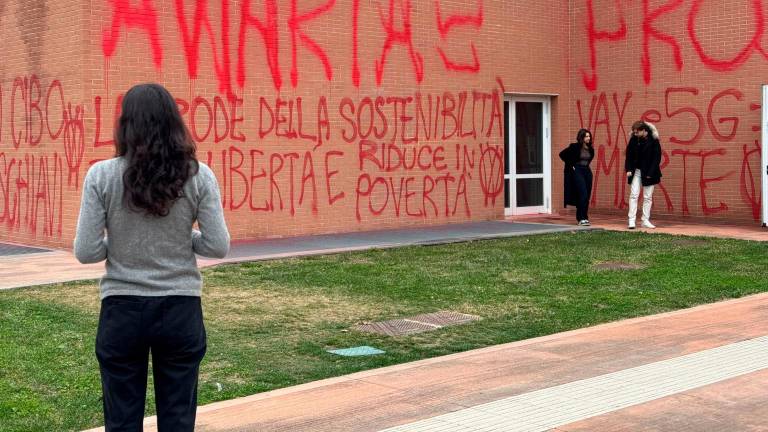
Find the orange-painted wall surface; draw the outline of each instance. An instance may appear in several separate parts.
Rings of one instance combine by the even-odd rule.
[[[623,152],[630,123],[643,116],[658,123],[665,152],[663,187],[657,191],[654,213],[754,224],[759,206],[759,89],[766,56],[762,49],[764,10],[758,2],[582,0],[578,1],[314,0],[43,1],[0,2],[0,39],[4,50],[0,69],[0,241],[71,247],[78,211],[81,183],[90,164],[113,155],[111,138],[121,96],[132,84],[149,81],[164,83],[175,96],[198,146],[198,158],[212,167],[219,180],[229,227],[234,239],[365,230],[503,218],[503,94],[552,94],[552,209],[560,211],[562,175],[557,151],[571,141],[580,125],[593,129],[598,147],[594,208],[623,213],[627,192],[623,176]]]

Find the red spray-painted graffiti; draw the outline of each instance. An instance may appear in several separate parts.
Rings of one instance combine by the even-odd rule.
[[[477,148],[468,142],[502,136],[503,129],[500,92],[463,91],[456,94],[447,92],[437,95],[417,93],[413,96],[364,98],[357,102],[348,97],[341,100],[338,113],[344,120],[341,135],[345,142],[358,144],[358,166],[360,171],[355,192],[356,218],[362,220],[366,207],[368,216],[380,216],[388,210],[396,217],[404,216],[419,218],[453,216],[460,211],[468,217],[472,215],[467,191],[470,185],[478,183],[485,198],[485,204],[494,203],[502,191],[501,151],[499,147],[480,142],[481,161],[479,179],[471,177],[475,171]],[[430,144],[435,140],[442,142],[457,140],[452,148],[442,144]],[[449,166],[446,159],[455,161],[455,166]]]
[[[487,207],[488,203],[495,206],[496,200],[503,191],[503,173],[504,169],[503,164],[504,159],[502,146],[481,145],[480,146],[481,156],[479,170],[479,177],[481,189],[484,195],[484,203]]]
[[[395,217],[451,217],[461,211],[470,216],[469,194],[471,187],[478,187],[484,195],[486,206],[493,205],[501,192],[502,155],[500,147],[484,144],[491,137],[499,137],[502,130],[499,92],[464,91],[457,94],[446,92],[437,95],[389,96],[367,97],[357,100],[347,97],[340,99],[335,112],[342,120],[340,129],[331,132],[327,100],[322,96],[308,112],[316,114],[310,133],[302,121],[307,105],[300,98],[270,101],[260,98],[258,121],[259,140],[278,138],[314,145],[311,150],[288,152],[270,152],[257,148],[247,149],[234,144],[217,152],[207,151],[207,161],[221,178],[224,206],[231,211],[246,209],[256,212],[288,212],[292,215],[307,205],[315,215],[321,205],[331,206],[348,197],[339,167],[348,152],[337,150],[323,150],[320,145],[339,136],[344,142],[356,145],[358,171],[355,189],[356,217],[391,215]],[[458,140],[453,146],[434,144],[435,140],[442,142]],[[481,153],[480,166],[476,168],[477,150]],[[455,160],[455,166],[449,166],[448,160]],[[469,144],[479,139],[481,145]]]
[[[275,88],[279,90],[282,85],[281,71],[279,65],[278,45],[277,8],[276,0],[265,0],[264,5],[266,15],[265,22],[263,22],[251,14],[251,0],[246,0],[242,2],[241,13],[241,22],[238,41],[238,53],[237,82],[240,88],[244,86],[246,77],[245,68],[245,45],[247,30],[248,26],[254,26],[260,32],[265,48],[267,61],[272,77]]]
[[[662,168],[671,167],[659,188],[668,212],[678,212],[683,215],[700,214],[706,216],[725,213],[737,204],[732,196],[713,198],[712,190],[720,190],[735,182],[736,167],[732,162],[741,146],[741,173],[738,186],[741,192],[741,205],[746,204],[756,220],[760,208],[759,195],[756,191],[758,150],[742,142],[752,143],[760,126],[753,126],[748,132],[739,129],[745,118],[756,119],[755,115],[734,114],[735,108],[744,102],[746,91],[735,88],[720,90],[698,85],[666,87],[660,92],[646,90],[639,101],[632,92],[599,92],[575,101],[579,123],[593,129],[597,146],[593,200],[595,204],[601,195],[597,192],[604,182],[601,177],[613,177],[613,207],[626,208],[626,183],[623,171],[623,150],[628,135],[625,126],[630,113],[635,113],[637,118],[659,124],[663,134],[664,156]],[[637,6],[616,0],[599,2],[613,8],[599,11],[602,15],[598,16],[594,0],[586,0],[584,23],[590,62],[589,69],[581,69],[583,86],[590,92],[597,90],[600,70],[597,63],[598,50],[620,41],[625,44],[634,28],[630,28],[625,17],[638,15],[639,19],[631,22],[641,36],[639,48],[628,47],[631,56],[639,51],[643,83],[647,86],[652,82],[651,42],[661,42],[669,54],[668,63],[681,73],[685,64],[682,54],[684,39],[672,33],[674,17],[679,16],[685,2],[681,0],[668,0],[652,8],[650,0],[644,0]],[[745,29],[739,20],[739,30],[733,33],[744,42],[725,46],[724,60],[715,58],[705,47],[697,30],[697,23],[706,18],[702,0],[693,0],[684,22],[676,26],[685,33],[698,61],[714,73],[738,70],[757,52],[768,58],[761,46],[765,20],[762,4],[759,0],[750,0],[746,6],[752,27]],[[698,191],[699,209],[692,209],[689,203],[694,193]],[[760,108],[757,104],[750,104],[750,112]],[[603,24],[597,28],[598,17]]]
[[[375,9],[361,11],[360,0],[353,0],[351,11],[351,79],[356,87],[360,85],[361,71],[372,72],[377,85],[382,85],[387,59],[394,46],[405,46],[417,82],[421,82],[425,73],[423,55],[416,50],[411,19],[412,9],[411,0],[390,0],[385,12],[378,2]],[[220,17],[217,36],[210,18],[208,0],[196,0],[190,29],[188,14],[184,1],[175,0],[174,5],[178,30],[183,44],[188,76],[193,79],[198,76],[200,64],[200,44],[203,32],[207,35],[208,44],[212,52],[212,68],[219,84],[219,91],[231,99],[235,93],[232,81],[230,51],[230,31],[231,13],[229,0],[221,0],[217,13]],[[248,74],[245,65],[246,50],[250,28],[257,30],[263,42],[265,57],[275,89],[281,89],[283,81],[280,65],[279,33],[284,30],[278,19],[278,5],[276,0],[264,0],[262,14],[256,14],[252,0],[241,1],[237,19],[240,24],[238,31],[236,77],[237,86],[241,89],[245,86]],[[110,0],[112,7],[111,25],[102,35],[102,53],[108,59],[116,56],[121,33],[130,29],[139,30],[148,37],[154,65],[158,69],[162,68],[163,54],[162,38],[159,32],[158,14],[153,0],[142,0],[140,6],[132,6],[128,0]],[[452,28],[469,27],[480,31],[483,24],[484,12],[482,0],[477,0],[476,8],[445,16],[441,0],[435,0],[436,27],[444,46],[434,47],[443,62],[444,70],[460,73],[479,73],[481,65],[479,55],[473,42],[469,42],[468,48],[457,45],[449,49],[448,41],[460,42],[459,38],[448,38]],[[308,11],[300,12],[297,0],[291,0],[286,29],[290,35],[291,65],[290,76],[292,88],[299,85],[298,46],[303,46],[320,62],[326,81],[334,80],[334,63],[323,48],[321,39],[311,37],[304,28],[309,21],[320,20],[334,11],[336,0],[330,0]],[[359,18],[361,13],[377,13],[385,39],[381,51],[372,68],[360,66],[359,58]],[[472,58],[471,62],[449,59],[448,51],[456,58]]]
[[[213,69],[219,83],[219,91],[228,95],[232,95],[230,48],[229,30],[229,0],[222,0],[221,5],[222,18],[220,23],[221,39],[220,49],[216,41],[216,36],[208,15],[208,0],[197,0],[194,11],[192,36],[190,34],[183,0],[175,0],[176,15],[182,39],[189,77],[194,80],[198,75],[200,40],[203,28],[208,36],[208,41],[212,51],[213,63]],[[110,54],[104,51],[106,58],[114,55],[114,42],[110,39]],[[113,22],[113,31],[119,31],[119,23],[116,30]]]
[[[760,53],[766,60],[768,57],[762,45],[765,23],[765,17],[761,0],[750,0],[754,32],[747,42],[731,59],[717,59],[710,55],[704,47],[696,30],[697,21],[700,17],[703,0],[694,0],[688,13],[685,27],[689,42],[703,65],[714,71],[723,72],[736,70],[751,58],[754,53]],[[652,63],[650,55],[650,42],[655,39],[671,47],[675,68],[679,71],[683,69],[684,64],[680,42],[676,37],[658,30],[653,24],[656,20],[677,10],[684,4],[683,0],[671,0],[654,9],[649,8],[649,0],[643,0],[641,19],[637,20],[642,34],[641,60],[643,81],[647,85],[651,83],[651,75]],[[582,69],[582,83],[587,90],[593,91],[597,90],[599,80],[597,58],[598,43],[611,43],[626,40],[629,32],[625,17],[626,11],[619,0],[615,0],[614,14],[618,22],[616,30],[597,30],[595,8],[592,0],[586,0],[586,38],[589,49],[590,64],[588,73]]]
[[[667,139],[663,140],[663,154],[662,169],[673,164],[680,167],[681,176],[666,176],[660,188],[668,212],[674,212],[677,208],[683,216],[693,214],[689,205],[689,178],[692,170],[698,169],[696,174],[701,214],[707,216],[728,211],[731,197],[719,197],[714,207],[706,191],[715,184],[730,181],[736,174],[735,170],[723,169],[725,165],[721,161],[734,150],[728,147],[716,147],[717,143],[736,143],[743,119],[737,115],[719,116],[720,106],[727,106],[730,115],[733,102],[743,102],[744,92],[734,88],[722,90],[706,101],[701,96],[703,92],[696,87],[669,87],[663,93],[663,111],[651,108],[641,112],[638,118],[658,124],[663,133],[665,125],[674,125],[668,131]],[[622,95],[616,91],[611,94],[613,109],[609,109],[609,95],[605,92],[592,95],[587,113],[585,102],[578,98],[575,104],[581,126],[592,129],[597,147],[592,203],[597,204],[602,176],[613,177],[613,207],[626,208],[626,182],[623,166],[623,149],[628,137],[625,126],[628,107],[630,112],[634,111],[630,105],[634,94],[629,90]],[[755,184],[753,164],[759,163],[759,145],[756,141],[753,147],[743,146],[739,186],[743,202],[747,203],[755,220],[759,215],[759,191]],[[675,187],[681,190],[678,203],[673,202],[667,187]],[[687,136],[678,136],[675,126],[689,132]],[[760,105],[750,104],[750,111],[758,110]],[[704,101],[707,111],[697,108]],[[749,132],[759,131],[759,126],[753,126]],[[692,149],[698,146],[706,149]]]
[[[478,0],[478,4],[476,14],[472,15],[451,15],[444,22],[442,18],[440,1],[436,0],[435,6],[437,26],[441,39],[445,42],[451,29],[455,26],[468,26],[473,27],[479,30],[483,24],[483,5],[482,0]],[[470,48],[472,55],[473,62],[471,64],[465,63],[458,63],[451,60],[441,47],[436,48],[447,70],[477,73],[480,69],[480,64],[478,55],[474,43],[470,42]]]
[[[312,214],[318,214],[318,172],[325,177],[330,206],[338,198],[338,194],[331,190],[331,179],[336,173],[331,168],[329,159],[333,156],[343,156],[342,152],[306,151],[302,153],[296,152],[274,152],[270,153],[257,149],[243,149],[238,146],[232,145],[218,152],[207,151],[203,160],[211,167],[220,179],[223,205],[230,211],[247,210],[254,212],[280,212],[287,209],[292,217],[298,210],[308,204]],[[317,163],[324,163],[322,171],[315,168]]]
[[[326,3],[302,15],[298,15],[297,8],[297,0],[291,0],[291,13],[288,24],[291,34],[291,50],[292,54],[291,83],[294,88],[298,85],[297,53],[297,47],[296,38],[298,37],[304,46],[310,50],[322,63],[327,81],[331,81],[333,76],[332,68],[329,59],[318,43],[309,37],[305,32],[301,30],[301,26],[304,22],[312,20],[329,11],[335,5],[335,0],[330,0]]]
[[[745,144],[742,149],[742,160],[740,178],[740,188],[742,199],[749,204],[752,212],[752,216],[755,221],[760,220],[761,201],[760,190],[755,184],[755,174],[752,169],[752,159],[758,159],[754,162],[760,167],[760,160],[761,148],[759,142],[755,141],[751,149]]]
[[[9,119],[11,136],[14,149],[18,149],[23,146],[37,147],[44,138],[55,141],[63,139],[67,165],[69,169],[68,178],[68,183],[76,187],[79,182],[79,172],[85,148],[83,118],[83,107],[78,105],[73,107],[70,101],[65,103],[63,88],[60,81],[56,80],[51,81],[44,92],[38,76],[32,76],[16,77],[13,81],[9,103]],[[0,123],[3,117],[0,113]]]
[[[26,229],[35,234],[41,226],[44,236],[56,236],[62,233],[63,197],[65,188],[77,190],[85,146],[84,136],[83,107],[67,100],[62,83],[55,79],[46,85],[35,75],[15,77],[10,85],[10,91],[4,91],[0,86],[0,138],[5,127],[10,131],[12,149],[0,152],[0,223],[12,230]],[[10,95],[7,99],[2,98],[4,94]],[[65,171],[67,176],[66,185],[64,179]],[[7,111],[8,117],[2,117]]]
[[[400,0],[398,3],[400,4],[403,29],[399,31],[395,30],[395,14],[394,10],[395,0],[389,0],[389,6],[386,20],[379,4],[379,14],[382,26],[385,30],[386,36],[380,59],[375,62],[376,82],[377,86],[381,84],[388,51],[392,49],[395,43],[401,44],[406,46],[414,70],[416,82],[419,83],[423,80],[424,69],[424,64],[422,55],[416,51],[413,45],[411,22],[411,5],[410,0]]]
[[[83,110],[82,106],[76,106],[73,113],[71,102],[64,113],[64,122],[65,126],[63,131],[64,151],[68,169],[68,184],[74,184],[76,189],[79,184],[79,174],[85,148],[85,133],[83,119]]]
[[[498,89],[346,98],[330,101],[326,96],[285,98],[258,97],[257,114],[245,119],[242,112],[243,99],[214,95],[175,99],[199,149],[199,158],[210,166],[220,180],[223,206],[230,212],[244,212],[316,216],[325,211],[350,212],[359,221],[377,217],[435,219],[471,216],[475,206],[493,207],[503,191],[503,149],[499,144],[503,135],[502,92]],[[17,77],[7,89],[0,85],[0,132],[6,126],[12,135],[10,150],[0,153],[0,223],[10,230],[21,230],[51,236],[61,236],[64,195],[77,191],[86,167],[113,154],[112,128],[120,114],[121,93],[111,97],[95,95],[91,104],[77,104],[67,98],[64,86],[58,79],[46,84],[34,75]],[[94,113],[93,130],[86,128],[84,112]],[[95,159],[83,160],[88,146]]]
[[[51,237],[61,235],[62,229],[64,182],[64,170],[62,158],[58,153],[37,156],[31,153],[18,154],[14,157],[0,151],[0,223],[10,230],[25,228],[34,233],[38,232],[38,225],[41,221],[43,235]]]
[[[590,53],[590,64],[591,72],[589,76],[582,68],[581,72],[583,85],[589,90],[594,91],[597,87],[598,78],[597,73],[597,62],[596,43],[601,40],[616,41],[624,39],[627,33],[627,26],[623,14],[619,16],[619,29],[614,31],[596,30],[595,17],[593,5],[593,0],[586,0],[587,6],[587,20],[586,24],[587,30],[587,40]],[[621,10],[620,0],[615,0],[617,9]]]
[[[108,0],[113,6],[114,13],[112,19],[112,24],[110,29],[104,31],[102,38],[102,49],[105,57],[112,57],[115,53],[120,38],[120,34],[122,27],[129,29],[133,28],[144,30],[147,34],[150,41],[152,52],[152,58],[156,67],[161,67],[163,56],[158,27],[157,11],[153,4],[152,0],[142,0],[140,7],[131,6],[130,0]]]

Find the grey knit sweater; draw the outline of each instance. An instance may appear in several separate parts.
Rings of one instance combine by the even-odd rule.
[[[195,253],[208,257],[222,258],[228,253],[230,237],[224,220],[219,189],[215,176],[209,167],[200,162],[199,172],[188,180],[183,189],[183,197],[174,203],[166,217],[155,217],[127,209],[123,205],[123,175],[127,162],[121,157],[95,163],[89,170],[84,181],[82,201],[74,246],[75,255],[81,263],[92,263],[106,260],[106,273],[100,283],[100,298],[115,295],[161,296],[172,295],[200,296],[202,287],[201,276],[196,264]],[[193,229],[194,221],[198,222],[199,231]]]

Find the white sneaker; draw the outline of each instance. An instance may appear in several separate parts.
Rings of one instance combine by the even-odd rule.
[[[645,228],[652,229],[656,228],[655,224],[654,226],[650,221],[643,221],[642,223],[642,227]]]
[[[635,227],[635,223],[636,222],[632,221],[628,223],[628,229],[632,230],[635,229],[636,225]]]
[[[584,220],[580,220],[578,223],[579,226],[589,226],[591,225],[589,221],[585,219]]]

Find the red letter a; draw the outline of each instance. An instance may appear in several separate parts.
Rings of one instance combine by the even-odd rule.
[[[129,0],[110,0],[114,6],[113,18],[110,30],[105,30],[102,36],[102,47],[104,56],[108,58],[113,55],[120,36],[121,27],[144,29],[149,35],[153,56],[153,61],[156,67],[160,68],[162,61],[162,50],[160,45],[156,10],[153,6],[151,0],[142,0],[142,7],[130,7]]]
[[[395,0],[389,0],[389,15],[385,22],[384,15],[379,5],[379,12],[381,21],[387,35],[382,52],[381,59],[375,62],[377,86],[381,84],[387,54],[395,42],[402,44],[407,46],[409,54],[416,76],[417,83],[421,82],[423,78],[423,58],[415,49],[413,45],[410,19],[411,7],[410,0],[399,0],[402,19],[402,31],[395,31],[394,26],[394,4]]]

